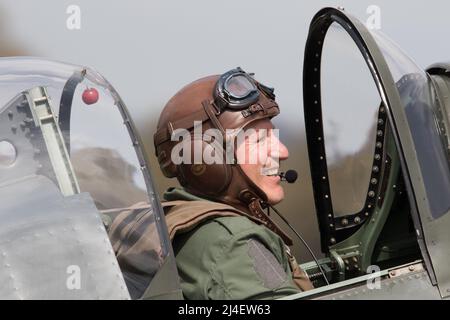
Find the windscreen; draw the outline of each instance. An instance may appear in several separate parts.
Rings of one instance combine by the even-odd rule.
[[[382,156],[375,153],[380,98],[372,77],[364,59],[355,43],[345,30],[337,23],[333,23],[328,30],[324,42],[322,54],[321,75],[322,113],[326,157],[333,210],[335,217],[358,213],[363,209],[368,195],[370,181],[375,156]]]

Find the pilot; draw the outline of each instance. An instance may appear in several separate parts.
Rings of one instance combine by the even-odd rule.
[[[163,205],[170,237],[172,241],[183,294],[186,299],[274,299],[314,288],[289,251],[292,241],[272,220],[266,212],[267,208],[283,200],[284,194],[278,173],[279,161],[288,158],[288,150],[278,139],[271,119],[280,113],[272,88],[266,87],[240,68],[236,68],[223,74],[204,77],[185,86],[168,101],[160,116],[154,138],[155,150],[161,170],[167,178],[177,178],[183,188],[170,188],[165,192]]]

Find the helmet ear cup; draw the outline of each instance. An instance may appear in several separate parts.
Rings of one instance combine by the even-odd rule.
[[[216,196],[228,188],[232,178],[232,174],[231,165],[226,163],[226,155],[224,151],[223,144],[214,139],[210,142],[204,137],[193,138],[191,135],[191,163],[183,163],[178,166],[178,177],[180,184],[188,190],[210,196]],[[197,153],[196,157],[193,155]]]

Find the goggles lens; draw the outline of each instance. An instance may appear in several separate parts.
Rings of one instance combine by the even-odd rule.
[[[234,74],[229,77],[225,82],[224,87],[225,90],[229,96],[235,99],[243,99],[258,91],[254,83],[249,80],[245,75],[241,74]]]

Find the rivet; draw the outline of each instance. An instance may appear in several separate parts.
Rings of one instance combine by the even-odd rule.
[[[375,154],[374,158],[376,159],[374,160],[380,160],[381,156],[379,154]]]
[[[348,220],[346,219],[342,219],[341,223],[343,226],[347,226],[348,224]]]
[[[322,180],[326,180],[326,177],[324,176],[323,175]]]
[[[382,144],[383,145],[381,142],[377,142],[376,145],[377,148],[382,148]]]
[[[414,271],[415,269],[416,268],[412,265],[410,266],[409,266],[408,270],[410,271]]]
[[[355,217],[354,222],[354,223],[359,224],[361,221],[362,220],[358,217]]]
[[[376,178],[372,178],[371,181],[371,183],[375,185],[376,183],[377,185],[377,181],[378,182]]]
[[[330,241],[332,244],[335,244],[336,242],[335,238],[331,238]]]
[[[372,169],[372,171],[376,173],[380,171],[379,170],[378,166],[374,166]]]
[[[373,191],[369,191],[368,194],[369,197],[374,197],[375,196],[375,192]]]
[[[378,122],[379,125],[383,125],[384,123],[383,119],[379,119]]]
[[[327,200],[329,197],[329,195],[326,194],[325,197]]]
[[[369,216],[369,212],[365,212],[365,216]]]
[[[381,137],[383,135],[383,131],[382,130],[378,130],[377,133],[377,135]]]

